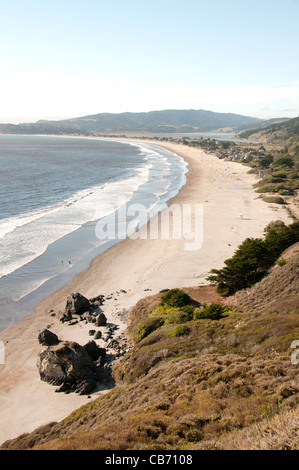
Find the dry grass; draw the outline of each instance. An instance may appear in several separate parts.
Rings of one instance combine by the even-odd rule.
[[[151,296],[139,302],[131,313],[130,332],[133,348],[114,369],[117,387],[104,396],[77,410],[62,422],[50,424],[4,444],[1,448],[18,449],[97,449],[114,450],[149,449],[162,450],[195,449],[299,449],[298,427],[299,423],[299,398],[298,365],[291,363],[291,342],[299,339],[298,289],[294,291],[298,282],[298,270],[299,260],[296,246],[282,255],[287,262],[272,269],[267,277],[251,290],[234,297],[232,304],[242,306],[219,320],[191,320],[178,316],[186,327],[184,336],[176,336],[169,333],[176,325],[165,322],[141,339],[135,336],[141,322],[147,322],[161,301],[161,295]],[[188,289],[188,293],[198,302],[208,302],[207,290]],[[209,302],[220,301],[213,289]]]
[[[298,313],[299,309],[299,243],[296,243],[284,252],[280,257],[278,261],[269,271],[268,275],[260,282],[250,289],[245,289],[238,292],[233,296],[226,299],[225,303],[232,305],[240,310],[247,311],[260,311],[286,313],[292,311]],[[279,263],[282,259],[284,263]]]
[[[218,448],[225,450],[299,450],[299,410],[297,409],[286,412],[288,413],[275,415],[271,420],[264,420],[241,431],[223,436],[218,444]]]
[[[31,447],[45,449],[151,449],[214,448],[215,444],[225,446],[233,445],[238,447],[238,432],[260,422],[262,426],[276,415],[283,417],[285,413],[297,408],[299,401],[299,388],[296,380],[298,371],[297,366],[291,365],[288,357],[282,358],[274,355],[266,360],[262,358],[248,358],[230,354],[222,356],[215,354],[208,354],[196,358],[177,360],[170,357],[155,367],[144,377],[127,386],[120,387],[89,405],[83,407],[61,423],[42,428],[7,445],[14,449]]]

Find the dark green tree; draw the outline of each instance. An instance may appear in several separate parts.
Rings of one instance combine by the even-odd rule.
[[[260,167],[264,169],[269,168],[269,167],[273,162],[274,159],[272,155],[270,154],[269,154],[264,157],[260,159],[259,163]]]
[[[294,161],[292,157],[282,157],[278,159],[273,163],[273,166],[277,167],[281,166],[285,166],[291,168],[294,166]]]
[[[221,269],[212,269],[210,275],[207,279],[217,286],[218,292],[224,295],[232,295],[237,291],[244,288],[250,287],[257,282],[262,279],[269,267],[272,266],[284,250],[295,243],[299,241],[299,221],[287,226],[283,227],[279,230],[268,228],[268,232],[265,239],[255,238],[247,238],[239,247],[234,256],[224,262],[225,266]]]

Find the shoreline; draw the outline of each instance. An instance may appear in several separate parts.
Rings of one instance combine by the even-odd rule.
[[[232,256],[238,246],[245,238],[261,236],[264,228],[269,222],[279,219],[291,224],[291,218],[285,209],[263,202],[254,191],[253,185],[257,177],[248,173],[249,168],[238,163],[221,160],[200,150],[172,143],[166,143],[144,140],[144,142],[160,146],[182,157],[189,165],[185,184],[168,204],[203,204],[203,245],[199,251],[188,251],[184,249],[184,239],[160,240],[126,238],[92,260],[88,268],[76,275],[70,283],[44,299],[35,306],[35,314],[26,317],[0,334],[0,340],[5,344],[5,364],[0,366],[0,418],[1,422],[0,443],[53,421],[59,421],[91,399],[86,396],[55,394],[53,386],[40,381],[36,363],[37,354],[42,348],[37,339],[40,329],[48,328],[56,334],[60,340],[72,340],[84,345],[91,339],[88,333],[90,325],[66,325],[51,317],[50,310],[64,310],[67,294],[78,291],[89,299],[100,294],[110,298],[101,308],[109,321],[119,326],[118,334],[124,334],[127,326],[126,317],[129,310],[142,298],[168,288],[207,285],[205,279],[210,269],[222,267],[224,260]],[[103,387],[91,395],[93,400],[108,390]]]
[[[12,264],[14,271],[10,273],[11,256],[6,258],[10,261],[3,266],[3,274],[8,270],[7,275],[2,277],[0,285],[1,301],[0,332],[33,312],[34,305],[64,285],[70,283],[74,276],[86,268],[93,259],[118,241],[95,236],[95,228],[113,208],[115,214],[122,214],[125,202],[125,207],[138,202],[144,204],[148,212],[156,203],[157,207],[178,192],[180,188],[185,182],[185,160],[155,145],[132,142],[106,141],[102,139],[92,139],[92,145],[113,153],[123,151],[124,167],[135,167],[126,178],[122,171],[110,181],[77,191],[73,194],[39,210],[43,215],[40,222],[33,222],[32,228],[26,222],[23,229],[17,226],[16,237],[12,231],[12,241],[19,247],[16,251],[17,262]],[[68,148],[68,141],[80,140],[83,149],[91,146],[89,138],[72,139],[53,136],[62,147]],[[24,243],[24,254],[22,248],[28,231],[31,250],[27,250],[27,243]],[[45,233],[41,238],[40,227],[45,227]],[[126,161],[127,154],[129,158],[128,165]],[[89,180],[84,180],[87,185]],[[90,174],[91,170],[85,172]]]

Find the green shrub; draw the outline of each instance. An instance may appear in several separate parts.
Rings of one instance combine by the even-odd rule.
[[[165,293],[162,297],[162,302],[166,304],[171,307],[181,308],[185,306],[192,304],[192,300],[188,294],[181,290],[177,288],[174,288]]]
[[[181,308],[181,310],[187,314],[191,317],[193,317],[193,315],[195,307],[194,305],[186,305]]]
[[[283,266],[288,263],[287,262],[284,258],[280,258],[282,259],[278,260],[277,264],[282,267]]]
[[[279,187],[280,183],[268,183],[270,184],[259,186],[261,185],[257,184],[254,186],[258,188],[255,191],[255,192],[260,193],[266,193],[279,191],[280,188]]]
[[[178,308],[174,307],[167,306],[166,304],[160,304],[159,306],[154,308],[150,310],[149,314],[152,315],[160,315],[167,316],[172,314],[178,311]]]
[[[185,324],[181,324],[174,327],[167,331],[167,335],[166,333],[167,338],[171,338],[178,337],[188,334],[189,334],[190,330]]]
[[[168,316],[165,321],[165,324],[180,324],[185,323],[193,319],[193,310],[195,309],[192,309],[192,313],[188,313],[184,311],[177,311]]]
[[[206,305],[203,309],[194,312],[194,320],[203,319],[219,320],[224,314],[228,312],[229,309],[223,305],[212,302],[210,305]]]
[[[164,324],[164,320],[162,317],[154,316],[155,317],[150,317],[140,322],[137,328],[136,335],[136,339],[138,342],[159,328]]]
[[[285,203],[284,199],[278,196],[271,196],[263,198],[263,201],[269,203],[281,204],[285,204]]]
[[[279,231],[286,226],[284,222],[280,220],[275,220],[277,221],[270,222],[266,227],[264,230],[265,233],[269,233],[272,230]]]
[[[291,168],[294,166],[294,159],[291,157],[282,157],[278,159],[273,163],[273,167],[285,166]]]
[[[286,172],[276,171],[277,172],[273,172],[272,175],[274,177],[280,178],[282,179],[286,179],[288,175]]]

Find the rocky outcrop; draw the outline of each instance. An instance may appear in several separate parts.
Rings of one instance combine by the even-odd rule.
[[[96,323],[96,326],[102,326],[106,325],[107,321],[106,317],[102,312],[100,306],[104,304],[105,299],[103,295],[100,295],[91,299],[88,299],[79,293],[70,293],[67,298],[65,310],[56,313],[57,318],[63,323],[75,324],[79,321],[84,321],[84,320],[88,323]]]
[[[80,315],[87,311],[89,311],[90,305],[90,303],[88,299],[79,293],[71,293],[67,298],[65,312],[67,313]]]
[[[88,352],[85,347],[81,346],[77,342],[63,341],[57,345],[48,347],[40,352],[37,359],[37,365],[41,380],[45,381],[51,384],[60,386],[56,391],[60,392],[62,391],[66,392],[75,391],[81,395],[91,393],[96,386],[99,371],[99,367]],[[95,355],[95,348],[93,348],[94,353]]]
[[[96,387],[97,383],[106,383],[110,386],[114,382],[112,367],[128,350],[127,337],[123,334],[113,338],[119,326],[108,322],[100,306],[106,301],[103,295],[88,299],[79,293],[71,293],[67,298],[65,310],[56,312],[53,309],[50,313],[60,321],[70,326],[81,323],[78,328],[82,328],[83,324],[91,324],[92,329],[88,330],[88,325],[86,330],[93,339],[83,346],[71,341],[60,341],[56,335],[48,330],[44,330],[39,333],[38,339],[41,345],[48,347],[40,352],[37,359],[37,365],[41,380],[60,387],[56,391],[68,393],[74,391],[80,394],[90,394]],[[106,347],[99,347],[95,340],[107,343]],[[124,308],[120,313],[121,318],[128,313]]]
[[[89,355],[93,360],[93,361],[97,361],[100,358],[104,358],[106,355],[106,350],[105,348],[101,348],[94,342],[96,341],[89,341],[84,347],[87,352]]]

